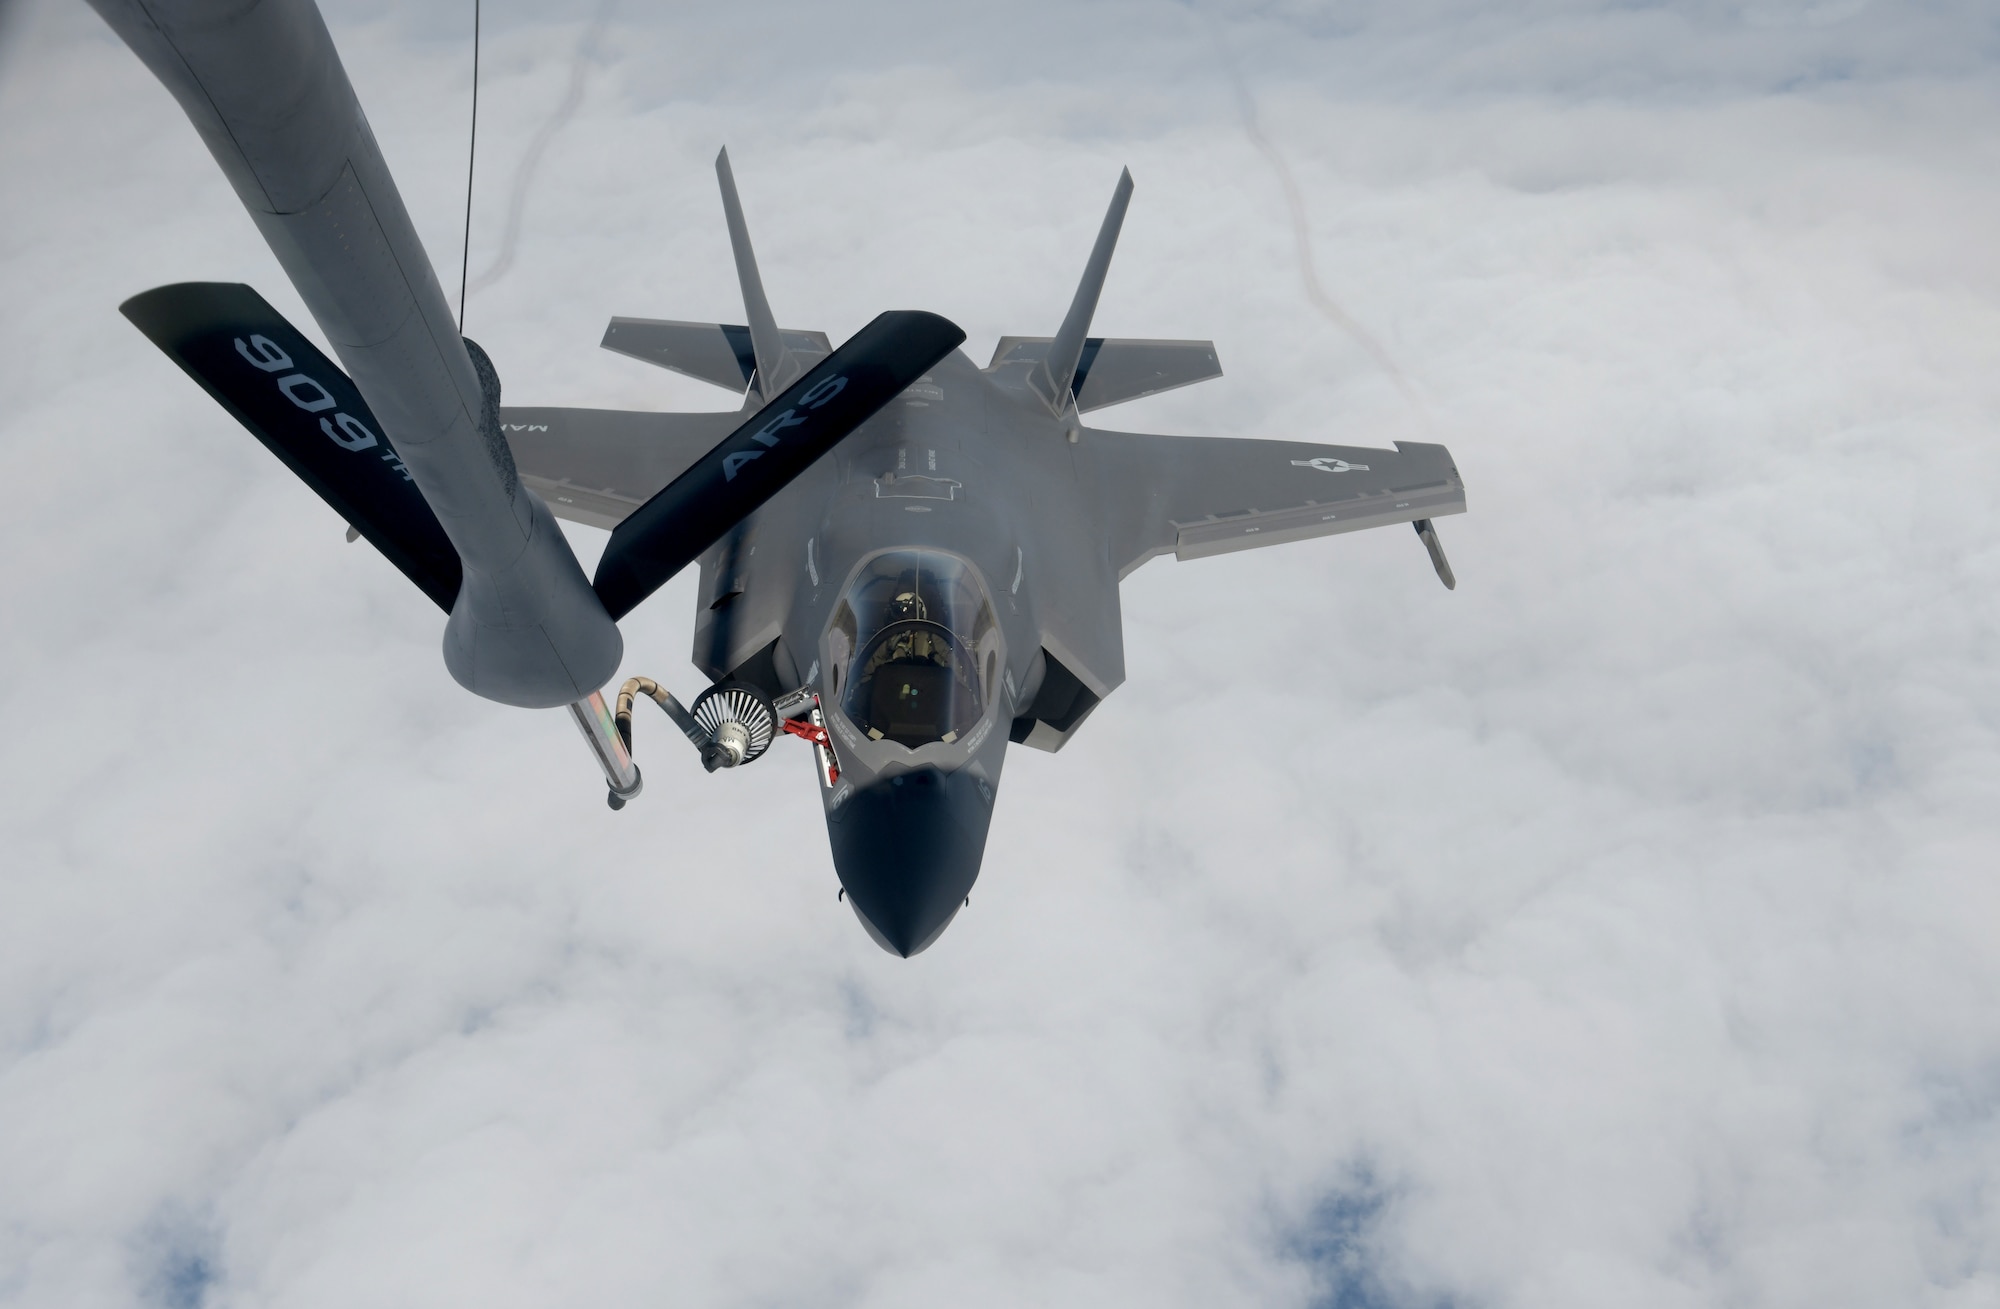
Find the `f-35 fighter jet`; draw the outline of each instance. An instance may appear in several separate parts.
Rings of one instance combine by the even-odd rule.
[[[91,0],[188,112],[340,358],[344,372],[244,285],[181,284],[143,293],[123,307],[137,325],[447,613],[444,659],[462,686],[504,704],[570,708],[605,773],[614,809],[640,792],[629,717],[637,696],[657,700],[714,770],[754,761],[782,734],[810,741],[842,895],[876,943],[904,957],[930,946],[970,897],[1009,743],[1058,751],[1124,676],[1118,582],[1150,558],[1170,551],[1185,559],[1391,524],[1413,523],[1443,583],[1454,584],[1431,520],[1465,509],[1462,481],[1444,446],[1400,442],[1395,449],[1131,434],[1085,426],[1084,413],[1221,375],[1211,342],[1093,338],[1088,332],[1133,187],[1122,175],[1073,300],[1054,337],[1003,337],[984,368],[958,350],[964,333],[927,312],[886,312],[835,350],[824,333],[780,328],[764,293],[726,153],[716,163],[747,323],[734,325],[613,317],[604,347],[744,394],[740,412],[683,414],[502,406],[497,370],[457,328],[312,0],[223,7],[194,0]],[[612,709],[602,694],[623,653],[616,622],[687,564],[701,564],[694,663],[714,683],[687,708],[651,678],[630,679]],[[594,579],[585,578],[554,517],[612,531]]]

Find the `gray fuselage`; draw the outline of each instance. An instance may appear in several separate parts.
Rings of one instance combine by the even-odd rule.
[[[849,901],[877,941],[904,956],[930,945],[967,898],[979,870],[1012,722],[1035,696],[1047,666],[1036,605],[1039,558],[1060,558],[1073,575],[1064,591],[1091,588],[1087,611],[1115,647],[1118,623],[1117,578],[1089,526],[1070,455],[1075,420],[1059,421],[1021,381],[1025,368],[982,371],[956,351],[758,512],[704,558],[694,659],[712,677],[738,676],[782,691],[805,685],[820,694],[841,775],[822,792],[835,866]],[[864,707],[853,702],[858,651],[836,619],[852,622],[841,605],[858,573],[885,554],[958,560],[992,612],[972,659],[977,719],[948,739],[908,745],[870,732]]]

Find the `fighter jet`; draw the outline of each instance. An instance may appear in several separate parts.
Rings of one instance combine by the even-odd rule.
[[[122,311],[226,409],[445,612],[444,663],[468,691],[513,706],[570,709],[603,771],[613,809],[640,793],[631,716],[637,698],[656,700],[714,771],[754,762],[786,735],[809,743],[842,898],[881,947],[904,958],[928,948],[970,899],[1009,744],[1057,752],[1125,677],[1118,584],[1161,553],[1187,559],[1387,525],[1413,524],[1443,584],[1455,586],[1432,520],[1465,510],[1463,482],[1443,445],[1398,442],[1393,449],[1125,433],[1085,424],[1084,414],[1222,374],[1212,342],[1091,337],[1089,332],[1134,184],[1122,174],[1073,298],[1053,337],[1004,336],[984,367],[962,352],[963,332],[933,313],[889,311],[835,349],[824,332],[780,327],[765,293],[726,152],[715,161],[746,323],[612,317],[602,346],[742,394],[737,412],[669,413],[503,406],[494,364],[460,332],[312,0],[90,0],[186,110],[340,359],[332,362],[246,285],[177,283],[135,296]],[[690,562],[700,566],[693,662],[712,684],[686,707],[655,679],[632,678],[605,700],[624,649],[616,623]],[[585,578],[556,518],[611,531],[594,578]]]

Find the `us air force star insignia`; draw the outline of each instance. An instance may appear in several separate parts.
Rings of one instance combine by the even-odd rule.
[[[1310,460],[1291,460],[1292,466],[1313,468],[1323,472],[1340,473],[1351,471],[1369,471],[1369,465],[1352,464],[1340,459],[1329,457],[1317,457]]]

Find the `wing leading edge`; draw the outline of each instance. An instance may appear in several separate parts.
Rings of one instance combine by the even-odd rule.
[[[1466,511],[1464,486],[1448,450],[1442,445],[1398,442],[1393,450],[1230,438],[1179,437],[1088,431],[1077,447],[1079,473],[1095,480],[1112,557],[1121,579],[1153,556],[1171,552],[1182,560],[1375,527],[1431,519]]]
[[[609,530],[685,471],[744,421],[739,411],[668,413],[553,407],[502,407],[499,419],[523,482],[540,495],[558,517]]]
[[[754,376],[756,365],[753,339],[748,326],[614,316],[609,323],[600,345],[609,350],[742,394]],[[809,366],[833,351],[824,332],[779,329],[782,348]]]

